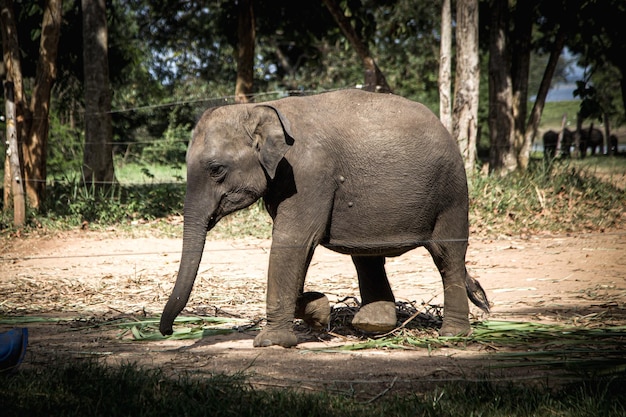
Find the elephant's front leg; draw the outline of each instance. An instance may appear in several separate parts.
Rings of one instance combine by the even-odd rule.
[[[266,311],[267,319],[267,325],[256,337],[254,341],[254,347],[264,347],[275,345],[290,347],[297,345],[297,338],[293,331],[293,323],[297,300],[302,290],[306,273],[314,250],[315,244],[309,242],[304,244],[284,239],[277,238],[275,233],[273,239],[269,262]]]

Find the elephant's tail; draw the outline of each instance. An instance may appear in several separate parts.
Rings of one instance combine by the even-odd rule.
[[[476,280],[466,271],[466,290],[469,300],[474,304],[481,309],[486,313],[489,313],[490,308],[488,300],[484,290],[478,281]]]

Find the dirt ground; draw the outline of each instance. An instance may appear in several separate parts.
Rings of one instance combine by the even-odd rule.
[[[255,387],[290,387],[348,393],[372,399],[379,395],[444,381],[476,380],[486,376],[502,380],[539,380],[544,376],[528,367],[502,368],[493,358],[487,345],[454,346],[435,349],[372,349],[339,352],[329,349],[363,339],[331,329],[331,335],[299,331],[301,342],[295,349],[251,347],[256,331],[245,331],[193,340],[133,341],[129,334],[120,337],[121,329],[101,324],[111,318],[153,316],[161,313],[175,279],[181,251],[181,239],[146,237],[149,233],[138,231],[139,238],[113,230],[105,232],[79,231],[43,236],[13,238],[0,241],[0,319],[15,316],[44,317],[63,320],[15,325],[29,328],[30,341],[24,366],[44,366],[52,361],[94,358],[112,363],[133,362],[150,367],[162,367],[170,373],[196,372],[202,374],[243,373]],[[626,229],[620,228],[609,232],[554,236],[546,234],[527,237],[471,238],[467,259],[469,271],[482,283],[493,305],[489,316],[472,306],[472,319],[556,322],[574,325],[626,324]],[[194,290],[184,315],[204,313],[235,316],[255,321],[263,318],[266,274],[270,240],[249,239],[245,240],[208,241]],[[387,261],[388,274],[398,301],[434,304],[443,303],[441,281],[428,252],[418,249]],[[358,286],[350,258],[319,247],[316,252],[307,277],[306,290],[323,291],[336,306],[346,297],[358,296]],[[13,326],[0,324],[0,332]]]

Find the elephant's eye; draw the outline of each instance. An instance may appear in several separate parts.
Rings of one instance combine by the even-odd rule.
[[[210,164],[209,167],[209,173],[213,180],[217,182],[221,182],[225,179],[226,173],[226,169],[223,165],[215,164]]]

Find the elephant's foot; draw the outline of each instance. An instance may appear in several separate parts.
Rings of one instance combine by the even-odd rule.
[[[274,345],[278,345],[286,348],[295,346],[297,343],[297,338],[293,331],[289,330],[280,330],[264,329],[256,336],[253,343],[254,347],[268,347]]]
[[[295,317],[296,318],[304,320],[307,324],[313,328],[318,329],[326,328],[330,320],[330,304],[328,298],[323,293],[317,292],[304,292],[297,300],[296,304]]]
[[[439,331],[439,335],[443,337],[462,336],[468,336],[472,333],[472,329],[469,322],[467,318],[464,319],[448,318],[444,317],[442,326]]]
[[[397,321],[395,303],[390,301],[377,301],[361,306],[360,310],[356,313],[352,321],[354,327],[367,332],[382,333],[390,331],[396,327]]]

